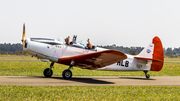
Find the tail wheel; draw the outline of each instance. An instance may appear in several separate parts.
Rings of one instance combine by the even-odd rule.
[[[71,79],[72,75],[72,74],[71,70],[67,69],[63,71],[62,75],[64,79]]]
[[[149,79],[150,77],[150,75],[148,74],[146,74],[146,78]]]
[[[45,72],[43,73],[45,77],[51,77],[53,75],[53,71],[51,70],[49,69],[51,68],[47,68],[43,71]]]
[[[144,71],[146,78],[149,79],[150,77],[150,75],[146,73],[149,71]]]

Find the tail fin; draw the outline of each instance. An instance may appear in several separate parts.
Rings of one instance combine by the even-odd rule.
[[[152,43],[150,43],[144,50],[143,48],[142,52],[136,57],[133,58],[144,60],[152,60],[151,71],[160,71],[162,69],[164,61],[164,55],[162,43],[159,37],[155,36],[152,41]]]
[[[141,57],[148,58],[152,59],[153,58],[154,44],[152,43],[150,43],[147,47],[140,52],[139,56]]]

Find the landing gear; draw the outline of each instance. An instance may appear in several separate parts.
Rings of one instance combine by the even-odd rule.
[[[72,74],[71,70],[67,69],[63,71],[62,75],[64,79],[71,79],[72,75]]]
[[[45,77],[51,77],[53,75],[53,71],[51,70],[49,69],[51,68],[47,68],[43,71],[45,72],[43,73]]]
[[[72,68],[75,62],[73,61],[71,61],[69,68],[63,71],[62,75],[64,79],[71,79],[72,75],[72,73],[70,69]]]
[[[149,79],[150,77],[150,75],[146,73],[149,71],[144,71],[146,78]]]
[[[45,77],[51,77],[53,74],[52,68],[54,64],[54,63],[53,61],[50,65],[50,68],[46,68],[43,73]]]

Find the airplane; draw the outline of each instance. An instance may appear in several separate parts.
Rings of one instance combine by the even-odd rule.
[[[82,41],[76,42],[76,36],[73,37],[73,41],[68,44],[61,38],[54,39],[50,38],[25,38],[25,23],[23,26],[22,44],[23,42],[23,50],[27,52],[31,55],[46,62],[49,61],[51,62],[50,67],[45,69],[43,73],[45,77],[51,77],[53,74],[52,68],[55,62],[56,63],[68,65],[70,67],[62,72],[62,77],[65,79],[71,79],[72,77],[71,67],[78,67],[84,69],[96,70],[111,71],[142,71],[144,72],[147,79],[149,79],[151,75],[147,74],[148,72],[149,71],[159,71],[163,68],[164,60],[164,56],[162,43],[159,37],[155,36],[147,47],[142,50],[138,55],[129,55],[117,50],[112,50],[99,47],[91,46],[93,47],[89,48],[85,45],[88,44],[84,41]]]

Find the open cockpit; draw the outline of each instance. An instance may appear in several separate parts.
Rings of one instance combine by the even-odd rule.
[[[46,44],[51,45],[61,45],[66,44],[62,37],[60,37],[55,39],[47,38],[30,38],[30,41],[35,42]],[[70,45],[66,45],[69,46],[79,48],[88,49],[87,44],[88,43],[84,40],[83,40],[76,42],[76,40],[73,41],[72,42],[71,40]],[[91,46],[93,47],[89,50],[95,50],[95,46]]]

